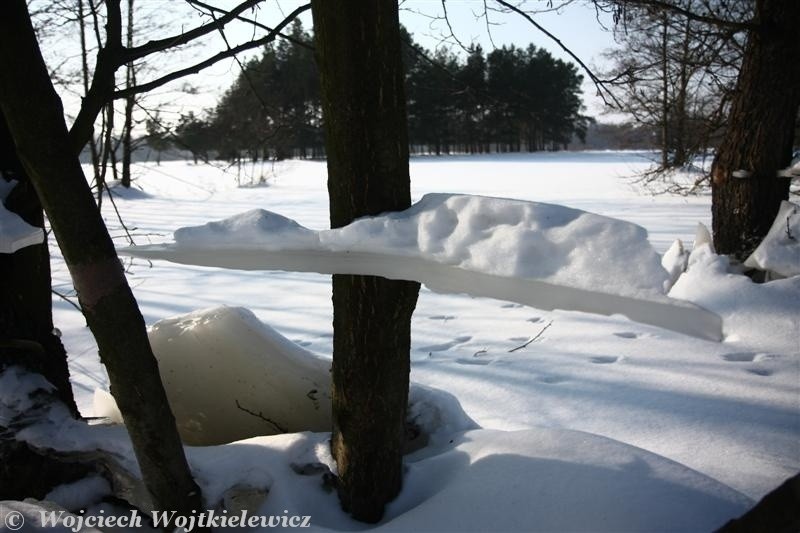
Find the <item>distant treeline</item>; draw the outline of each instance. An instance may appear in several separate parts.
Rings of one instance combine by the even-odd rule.
[[[465,59],[443,49],[432,53],[414,43],[410,34],[405,33],[403,51],[406,75],[410,146],[412,153],[476,153],[557,150],[564,148],[575,138],[583,139],[592,120],[581,114],[581,76],[574,65],[554,58],[546,51],[531,45],[526,48],[504,47],[485,55],[480,46],[470,47]],[[311,37],[298,21],[293,25],[289,38],[265,47],[261,56],[246,63],[237,79],[221,98],[216,107],[200,116],[191,113],[183,116],[171,131],[156,121],[148,123],[148,142],[157,150],[173,147],[190,150],[202,157],[269,159],[324,156],[324,148],[318,74],[314,63]]]

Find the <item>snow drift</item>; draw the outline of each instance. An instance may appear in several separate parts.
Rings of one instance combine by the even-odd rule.
[[[287,218],[265,210],[254,210],[202,226],[177,229],[174,244],[141,246],[124,249],[121,253],[152,259],[160,258],[182,263],[250,270],[270,269],[338,274],[360,274],[421,281],[434,291],[466,293],[512,301],[544,309],[576,310],[604,314],[623,314],[630,319],[713,340],[721,339],[721,323],[719,317],[694,305],[665,297],[663,291],[670,278],[642,227],[627,222],[557,205],[468,195],[428,194],[412,207],[402,212],[360,219],[341,229],[313,231]]]

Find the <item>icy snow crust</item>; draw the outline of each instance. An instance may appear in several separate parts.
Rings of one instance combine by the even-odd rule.
[[[546,309],[565,309],[607,314],[619,313],[638,321],[713,340],[721,339],[721,323],[719,317],[696,306],[662,296],[670,278],[641,226],[575,209],[549,204],[469,195],[428,194],[406,211],[360,219],[343,228],[316,232],[280,215],[259,209],[196,227],[184,227],[175,231],[175,244],[132,247],[122,252],[139,257],[168,259],[180,263],[241,269],[274,269],[335,274],[359,274],[420,281],[437,292],[461,292],[513,301]]]

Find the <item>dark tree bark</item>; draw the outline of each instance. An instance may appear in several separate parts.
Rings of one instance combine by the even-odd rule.
[[[121,185],[126,188],[130,188],[131,184],[131,161],[133,148],[132,143],[133,111],[136,101],[136,95],[132,94],[125,97],[124,120],[122,132],[122,172]],[[127,0],[127,24],[126,45],[128,49],[133,48],[134,16],[134,0]],[[132,60],[126,66],[126,88],[132,87],[136,85],[135,66]]]
[[[24,0],[7,0],[0,21],[0,104],[16,146],[18,155],[45,209],[69,270],[88,324],[96,339],[102,361],[107,368],[113,393],[124,417],[145,482],[157,508],[187,515],[202,507],[199,489],[192,479],[147,337],[144,322],[126,279],[112,242],[95,203],[66,128],[61,103],[53,87],[39,49]]]
[[[755,21],[757,29],[750,31],[743,62],[739,75],[726,131],[712,166],[712,207],[714,244],[718,253],[729,254],[743,260],[755,249],[768,231],[777,213],[781,201],[788,198],[789,179],[775,177],[776,173],[790,164],[796,117],[800,100],[800,41],[797,37],[796,23],[800,18],[800,3],[796,0],[756,0]],[[733,177],[735,171],[744,171],[746,177]]]
[[[45,376],[57,389],[59,397],[68,407],[74,416],[78,416],[69,379],[67,355],[59,337],[55,335],[52,314],[52,293],[49,248],[46,240],[41,244],[26,247],[11,254],[0,254],[0,277],[3,281],[0,293],[0,364],[12,362],[12,354],[26,353],[24,360],[13,361]],[[18,181],[5,202],[5,207],[18,215],[30,225],[44,229],[43,210],[35,191],[17,156],[14,143],[7,128],[4,116],[0,110],[0,168],[3,178]]]
[[[331,227],[342,227],[357,218],[410,207],[407,128],[397,2],[393,0],[362,0],[347,2],[312,1],[318,65],[320,69],[329,184]],[[410,320],[418,296],[419,283],[364,276],[337,275],[333,277],[334,332],[333,359],[333,427],[332,450],[337,463],[339,496],[344,508],[360,521],[376,522],[382,517],[385,504],[396,496],[402,485],[402,450],[409,377]]]

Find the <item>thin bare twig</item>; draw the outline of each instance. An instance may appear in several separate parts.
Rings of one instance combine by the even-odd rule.
[[[514,348],[508,350],[508,354],[525,348],[535,341],[540,338],[547,329],[552,325],[553,321],[551,320],[532,338],[523,344]]]
[[[73,307],[77,310],[82,313],[82,310],[80,306],[69,298],[69,297],[59,292],[54,289],[51,289],[51,293],[55,295]]]
[[[239,53],[259,47],[271,42],[277,37],[279,32],[304,11],[310,9],[310,3],[299,7],[283,20],[267,35],[259,39],[247,42],[219,53],[197,64],[171,73],[146,83],[114,92],[113,98],[124,98],[131,95],[146,92],[188,75],[197,73],[224,59],[233,57]]]
[[[237,399],[235,401],[237,408],[268,423],[275,429],[281,433],[288,433],[288,430],[276,422],[264,416],[262,412],[257,413],[246,408],[241,405]]]

